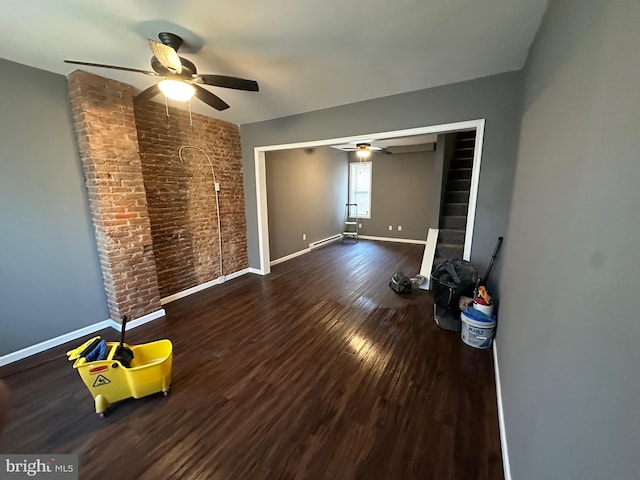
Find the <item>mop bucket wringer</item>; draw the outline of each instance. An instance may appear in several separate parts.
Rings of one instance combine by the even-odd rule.
[[[74,361],[73,368],[77,370],[82,380],[94,399],[96,412],[102,417],[110,405],[122,400],[132,397],[138,399],[156,393],[162,392],[167,396],[171,383],[172,361],[172,343],[166,339],[138,345],[127,345],[122,342],[106,342],[106,359],[88,361],[84,354],[88,349],[101,341],[99,336],[89,340],[75,349],[67,352],[68,361]],[[129,366],[124,365],[118,357],[117,352],[124,345],[134,354]]]

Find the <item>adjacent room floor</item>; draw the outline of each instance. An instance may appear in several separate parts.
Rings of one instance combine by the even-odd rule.
[[[95,413],[92,399],[63,352],[81,343],[82,339],[3,368],[0,373],[13,390],[13,410],[0,444],[3,453],[79,453],[81,479],[148,479],[171,478],[206,479],[503,479],[492,354],[465,346],[456,334],[440,330],[432,321],[432,296],[421,290],[400,296],[387,287],[391,275],[398,270],[415,275],[421,262],[423,245],[362,241],[358,243],[333,244],[273,267],[270,276],[247,275],[166,305],[167,316],[128,332],[128,343],[139,343],[169,337],[175,346],[172,393],[119,403],[102,419]],[[112,342],[119,336],[113,329],[99,333]]]

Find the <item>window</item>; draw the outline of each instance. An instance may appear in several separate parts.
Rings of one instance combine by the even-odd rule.
[[[358,162],[350,163],[349,180],[349,203],[358,203],[357,216],[363,218],[370,218],[371,202],[371,189],[372,167],[372,162]]]

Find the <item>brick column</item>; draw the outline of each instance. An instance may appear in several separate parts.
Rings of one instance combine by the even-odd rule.
[[[148,210],[143,180],[133,106],[133,86],[77,70],[68,76],[69,94],[81,161],[86,185],[110,316],[113,320],[119,321],[124,314],[136,318],[161,309]]]

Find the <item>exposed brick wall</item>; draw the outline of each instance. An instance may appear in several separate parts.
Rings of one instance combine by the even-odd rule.
[[[248,263],[240,137],[238,126],[194,113],[191,127],[187,111],[170,107],[168,118],[164,104],[149,101],[135,103],[135,114],[145,187],[147,198],[160,293],[164,297],[246,268]],[[185,145],[196,146],[205,151],[212,161],[216,177],[221,189],[219,193],[222,240],[223,271],[220,272],[215,194],[211,168],[205,155],[197,149],[183,149],[183,164],[179,158],[179,148]]]
[[[144,187],[133,107],[133,88],[129,85],[80,71],[76,71],[68,76],[69,93],[78,144],[87,190],[107,299],[110,317],[118,322],[125,313],[135,318],[161,309],[146,197]]]

